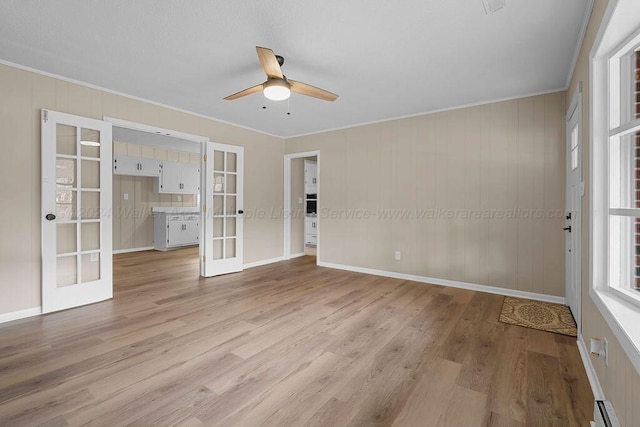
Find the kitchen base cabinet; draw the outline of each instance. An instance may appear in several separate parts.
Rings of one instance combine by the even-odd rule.
[[[200,215],[192,213],[162,213],[154,213],[154,248],[158,250],[167,250],[173,248],[195,245],[199,245],[199,225]]]
[[[317,246],[317,216],[307,216],[305,219],[305,244],[310,245]]]

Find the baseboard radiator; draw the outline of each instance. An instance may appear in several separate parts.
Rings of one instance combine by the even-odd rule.
[[[621,427],[616,415],[612,404],[608,401],[600,400],[596,400],[594,406],[594,421],[590,423],[592,427]]]

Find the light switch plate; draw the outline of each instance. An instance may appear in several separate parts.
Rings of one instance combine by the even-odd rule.
[[[124,200],[128,200],[129,198],[129,194],[127,193],[123,193],[123,196]]]

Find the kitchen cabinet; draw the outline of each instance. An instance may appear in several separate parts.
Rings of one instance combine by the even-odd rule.
[[[158,179],[154,181],[154,190],[159,193],[182,194],[196,194],[200,192],[200,172],[199,165],[190,163],[182,163],[165,161],[160,164],[161,173]]]
[[[114,156],[113,163],[113,173],[119,175],[128,175],[139,176],[156,177],[160,177],[160,161],[154,159],[137,157],[123,156]]]
[[[305,194],[317,194],[318,190],[317,162],[310,160],[304,160],[305,180]]]
[[[317,245],[318,222],[317,216],[306,216],[305,219],[305,245]]]
[[[200,217],[199,213],[154,212],[154,248],[163,251],[173,248],[199,244],[199,227]]]

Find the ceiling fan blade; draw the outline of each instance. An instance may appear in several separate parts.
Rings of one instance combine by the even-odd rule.
[[[287,80],[291,86],[291,91],[297,93],[304,95],[309,96],[323,100],[334,102],[338,97],[338,95],[322,89],[303,83],[292,80]]]
[[[259,92],[263,90],[263,84],[259,84],[259,85],[254,86],[228,96],[223,99],[228,101],[233,100],[249,95]]]
[[[282,79],[284,78],[279,64],[277,59],[275,55],[271,49],[260,47],[256,47],[257,52],[260,62],[265,73],[269,77]]]

